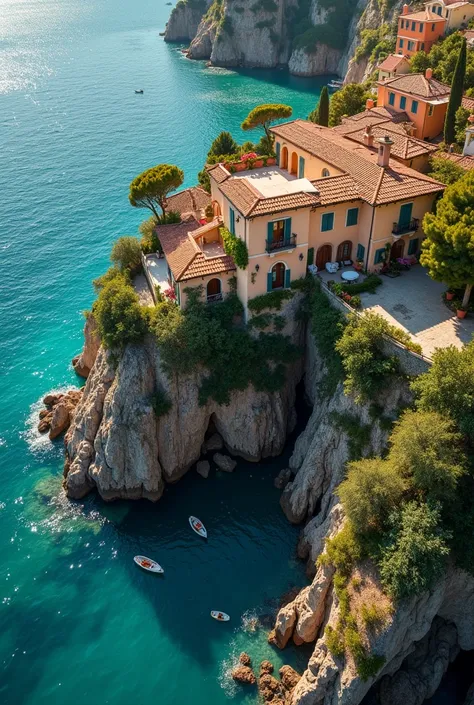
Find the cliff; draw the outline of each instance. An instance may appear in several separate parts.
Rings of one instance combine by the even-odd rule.
[[[361,43],[361,33],[365,30],[379,30],[384,24],[392,22],[401,10],[402,1],[398,0],[388,9],[376,0],[360,0],[354,5],[345,0],[335,0],[330,5],[324,0],[312,0],[308,4],[287,0],[215,0],[209,5],[200,4],[201,0],[180,1],[171,14],[165,33],[165,41],[191,41],[188,56],[192,59],[207,59],[217,66],[265,68],[287,65],[292,74],[302,76],[337,74],[346,77],[346,82],[360,82],[368,77],[373,67],[369,59],[371,46],[355,60],[354,56]]]
[[[203,407],[198,402],[200,383],[204,371],[198,370],[192,375],[174,375],[170,378],[161,368],[159,352],[153,337],[149,336],[142,344],[127,346],[117,365],[112,355],[100,348],[66,438],[65,489],[69,497],[80,498],[96,487],[103,498],[109,500],[121,498],[146,498],[155,501],[160,498],[166,482],[176,482],[199,459],[202,445],[210,424],[220,433],[228,450],[232,453],[253,461],[281,453],[288,433],[293,429],[295,421],[295,389],[302,376],[302,363],[296,363],[289,368],[285,387],[278,393],[257,392],[250,385],[246,390],[232,393],[230,405],[225,406],[209,400]],[[284,330],[298,345],[302,342],[303,324],[293,321],[300,300],[297,294],[287,305],[283,313],[288,320]],[[152,397],[157,389],[164,389],[171,402],[171,411],[157,418],[152,406]]]
[[[209,4],[209,0],[179,0],[176,5],[172,10],[165,30],[164,37],[165,41],[170,42],[184,42],[191,41],[196,34],[200,22]]]

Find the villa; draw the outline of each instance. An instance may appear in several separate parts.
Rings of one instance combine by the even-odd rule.
[[[378,67],[378,79],[381,81],[390,78],[394,78],[399,75],[408,74],[409,72],[410,65],[408,57],[401,53],[399,54],[392,54],[386,57]]]
[[[426,8],[433,13],[437,14],[446,20],[446,24],[445,31],[454,30],[466,26],[470,19],[474,18],[474,4],[465,0],[432,0],[429,2],[425,3]]]
[[[390,152],[397,142],[387,133],[378,138],[368,124],[362,140],[303,120],[295,120],[271,128],[275,141],[276,163],[263,166],[242,162],[208,166],[214,217],[204,224],[193,219],[176,225],[159,226],[157,231],[165,256],[163,266],[167,268],[167,280],[174,290],[180,307],[185,305],[187,287],[202,286],[207,302],[215,302],[226,296],[235,280],[238,294],[246,310],[248,300],[259,294],[289,287],[292,280],[303,277],[311,264],[322,270],[331,263],[351,263],[356,260],[368,271],[378,271],[388,258],[417,256],[423,236],[421,222],[425,213],[431,209],[436,198],[444,189],[444,185],[393,159]],[[250,263],[243,270],[223,249],[222,226],[246,243]]]
[[[428,53],[435,42],[444,35],[446,27],[446,19],[437,12],[433,12],[427,5],[424,11],[411,13],[408,5],[404,3],[402,13],[399,17],[398,30],[396,49],[398,53],[411,57],[419,51],[423,51]]]

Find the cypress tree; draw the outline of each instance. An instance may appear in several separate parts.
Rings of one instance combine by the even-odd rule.
[[[318,103],[314,110],[308,115],[308,120],[317,124],[325,126],[328,126],[329,114],[329,96],[327,86],[323,86]]]
[[[455,141],[455,123],[456,113],[461,104],[463,95],[464,83],[466,68],[466,59],[467,53],[465,36],[463,37],[451,84],[451,88],[450,97],[446,114],[444,130],[444,142],[449,145]]]

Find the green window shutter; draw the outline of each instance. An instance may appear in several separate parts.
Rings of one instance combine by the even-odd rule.
[[[414,100],[412,100],[411,108],[411,112],[414,114],[418,113],[417,112],[418,106],[418,101]]]
[[[358,215],[359,209],[357,208],[351,208],[347,210],[346,226],[350,226],[357,225],[358,221]]]
[[[305,163],[305,159],[301,156],[299,158],[299,168],[298,177],[300,178],[304,178]]]
[[[412,213],[413,203],[408,203],[410,204],[405,204],[400,207],[399,221],[398,224],[401,228],[409,225],[411,221],[412,217]]]
[[[285,288],[289,288],[290,287],[291,275],[291,270],[287,268],[285,270]]]
[[[277,165],[280,165],[280,144],[278,141],[275,146],[276,152],[276,161]]]
[[[406,98],[405,96],[401,96],[400,99],[400,109],[405,110],[406,106]]]
[[[321,231],[324,232],[332,230],[334,225],[334,213],[326,213],[322,215],[321,227]]]
[[[273,280],[272,276],[272,272],[269,272],[267,275],[267,292],[271,292],[272,290],[272,284]]]
[[[308,249],[307,256],[307,266],[313,265],[314,263],[314,248],[312,247]]]
[[[180,305],[180,289],[179,284],[173,281],[173,284],[176,294],[178,305]]]
[[[419,245],[419,240],[420,239],[417,238],[410,240],[408,248],[408,255],[413,255],[418,251]]]
[[[385,261],[385,248],[379,248],[381,249],[377,249],[375,253],[374,264],[378,264],[381,263]]]
[[[273,222],[269,222],[267,225],[267,236],[268,244],[270,244],[273,240]]]
[[[235,234],[235,213],[233,209],[231,208],[229,208],[230,220],[230,227],[229,229],[232,234]]]
[[[389,94],[389,104],[390,106],[394,106],[395,102],[395,94],[391,92]]]
[[[363,245],[359,244],[358,245],[357,249],[357,253],[356,257],[358,261],[359,260],[363,261],[365,256],[365,248]]]
[[[289,242],[291,238],[291,218],[287,218],[286,220],[285,218],[284,231],[284,236],[285,242]]]

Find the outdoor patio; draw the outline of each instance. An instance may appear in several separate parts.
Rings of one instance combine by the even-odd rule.
[[[454,345],[459,348],[470,341],[474,334],[474,316],[471,312],[465,320],[459,320],[443,302],[441,296],[447,287],[443,284],[433,281],[422,266],[416,265],[396,278],[381,276],[383,283],[374,294],[361,293],[362,308],[381,314],[391,323],[405,330],[421,345],[426,356],[430,358],[436,348]],[[328,280],[342,282],[341,273],[353,268],[347,267],[333,274],[323,271],[317,273],[326,284]],[[358,280],[363,281],[363,274]]]

